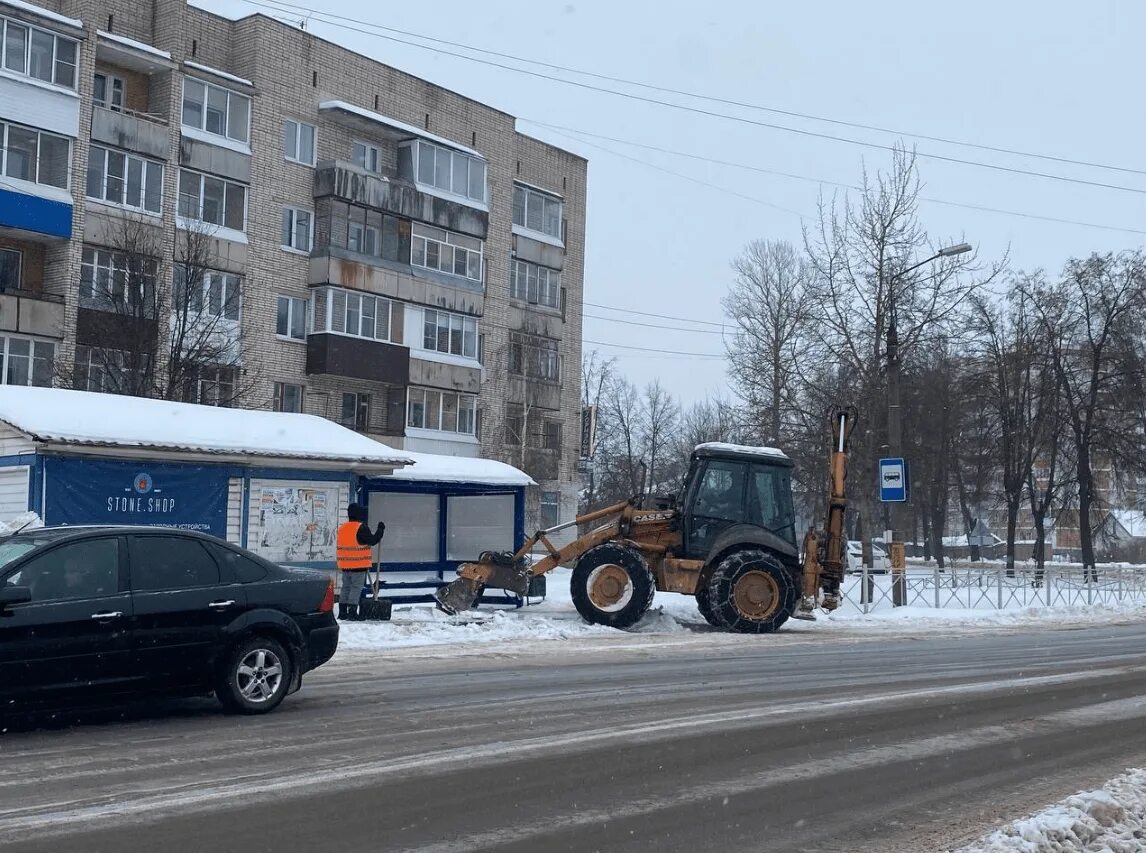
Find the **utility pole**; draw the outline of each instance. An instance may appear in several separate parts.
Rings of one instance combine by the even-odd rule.
[[[887,369],[888,439],[888,457],[893,458],[902,458],[902,420],[900,396],[900,365],[897,320],[898,304],[897,283],[908,273],[940,258],[959,255],[971,251],[972,247],[966,243],[961,243],[939,249],[934,255],[892,275],[888,287],[889,313],[886,341]],[[906,603],[906,587],[903,572],[905,568],[905,547],[900,538],[902,534],[900,500],[884,504],[888,528],[885,532],[885,542],[893,574],[893,602],[897,607]],[[904,465],[903,476],[907,476],[909,469]]]

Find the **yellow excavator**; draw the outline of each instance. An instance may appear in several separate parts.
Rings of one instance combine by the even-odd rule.
[[[776,630],[790,617],[813,620],[816,607],[829,611],[839,607],[844,565],[844,514],[847,504],[845,489],[849,439],[856,422],[856,410],[844,407],[831,414],[830,470],[826,521],[822,531],[812,526],[798,543],[791,486],[792,460],[778,449],[717,443],[701,444],[694,449],[679,502],[670,497],[662,508],[642,508],[637,498],[583,515],[571,522],[535,533],[515,552],[486,552],[475,562],[461,564],[457,578],[436,593],[438,607],[451,615],[471,608],[485,589],[503,589],[525,596],[533,579],[563,565],[572,565],[571,595],[578,611],[587,622],[621,628],[635,624],[647,611],[657,590],[696,596],[700,612],[711,625],[734,632],[767,633]],[[560,549],[553,544],[551,536],[575,525],[583,533]],[[540,560],[528,560],[539,544],[547,552]]]

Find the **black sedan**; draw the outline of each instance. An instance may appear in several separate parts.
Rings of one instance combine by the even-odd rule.
[[[336,651],[339,629],[333,615],[334,587],[328,575],[279,567],[247,551],[207,535],[173,529],[129,527],[59,527],[20,532],[0,540],[0,701],[4,706],[77,701],[81,697],[147,691],[193,694],[213,692],[228,710],[248,714],[266,713],[301,686],[302,674],[328,661]]]

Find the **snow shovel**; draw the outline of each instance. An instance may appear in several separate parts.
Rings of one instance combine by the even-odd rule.
[[[371,596],[362,600],[359,609],[360,619],[364,621],[389,621],[392,613],[392,601],[387,597],[379,597],[380,575],[380,547],[376,546],[375,557],[375,571],[371,589]]]

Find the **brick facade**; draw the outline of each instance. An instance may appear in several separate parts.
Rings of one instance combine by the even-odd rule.
[[[24,278],[30,285],[65,298],[57,359],[66,365],[73,357],[83,243],[96,244],[107,229],[97,223],[123,212],[86,200],[85,183],[93,122],[92,81],[95,71],[116,74],[126,82],[125,107],[166,132],[162,223],[166,253],[176,252],[179,164],[211,162],[249,171],[245,235],[218,231],[216,268],[242,274],[241,328],[244,406],[271,407],[276,382],[305,386],[305,411],[338,420],[344,391],[372,395],[368,432],[393,445],[499,458],[525,468],[540,484],[530,503],[536,510],[540,492],[560,493],[561,520],[571,518],[577,506],[581,336],[587,164],[584,159],[516,132],[514,117],[260,14],[233,21],[188,5],[182,0],[56,0],[46,7],[84,22],[77,67],[80,131],[72,151],[73,236],[70,241],[45,241],[24,254],[34,267]],[[317,197],[316,172],[330,162],[349,165],[355,140],[378,146],[382,176],[391,188],[404,180],[397,172],[399,143],[428,136],[448,141],[453,150],[476,149],[485,160],[488,221],[482,245],[484,268],[480,284],[409,267],[410,216],[399,225],[406,265],[349,254],[330,234],[330,199]],[[380,295],[391,302],[391,335],[408,347],[410,381],[449,393],[477,391],[477,436],[428,435],[406,429],[404,385],[308,371],[308,342],[276,335],[277,296],[308,300],[327,285]],[[510,281],[515,240],[511,227],[515,183],[521,181],[563,200],[562,306],[553,309],[512,299]],[[189,76],[251,98],[248,154],[240,145],[185,135],[182,126],[183,81]],[[449,310],[477,319],[483,364],[419,353],[421,329],[404,322],[423,306]],[[507,360],[512,332],[540,334],[558,343],[562,375],[535,393],[528,380],[511,374]],[[544,400],[544,419],[561,423],[561,449],[506,445],[506,407],[526,398]],[[283,207],[311,211],[315,237],[312,255],[282,248]],[[316,167],[285,159],[284,123],[288,118],[316,127]],[[420,184],[416,200],[424,209],[455,208],[465,217],[466,199],[425,198]],[[96,33],[108,31],[170,54],[170,61]],[[319,108],[325,102],[342,102],[382,118],[363,117],[348,109]],[[37,22],[35,12],[2,5],[0,12]],[[394,358],[395,347],[378,345],[379,358]],[[18,238],[0,228],[0,246]]]

